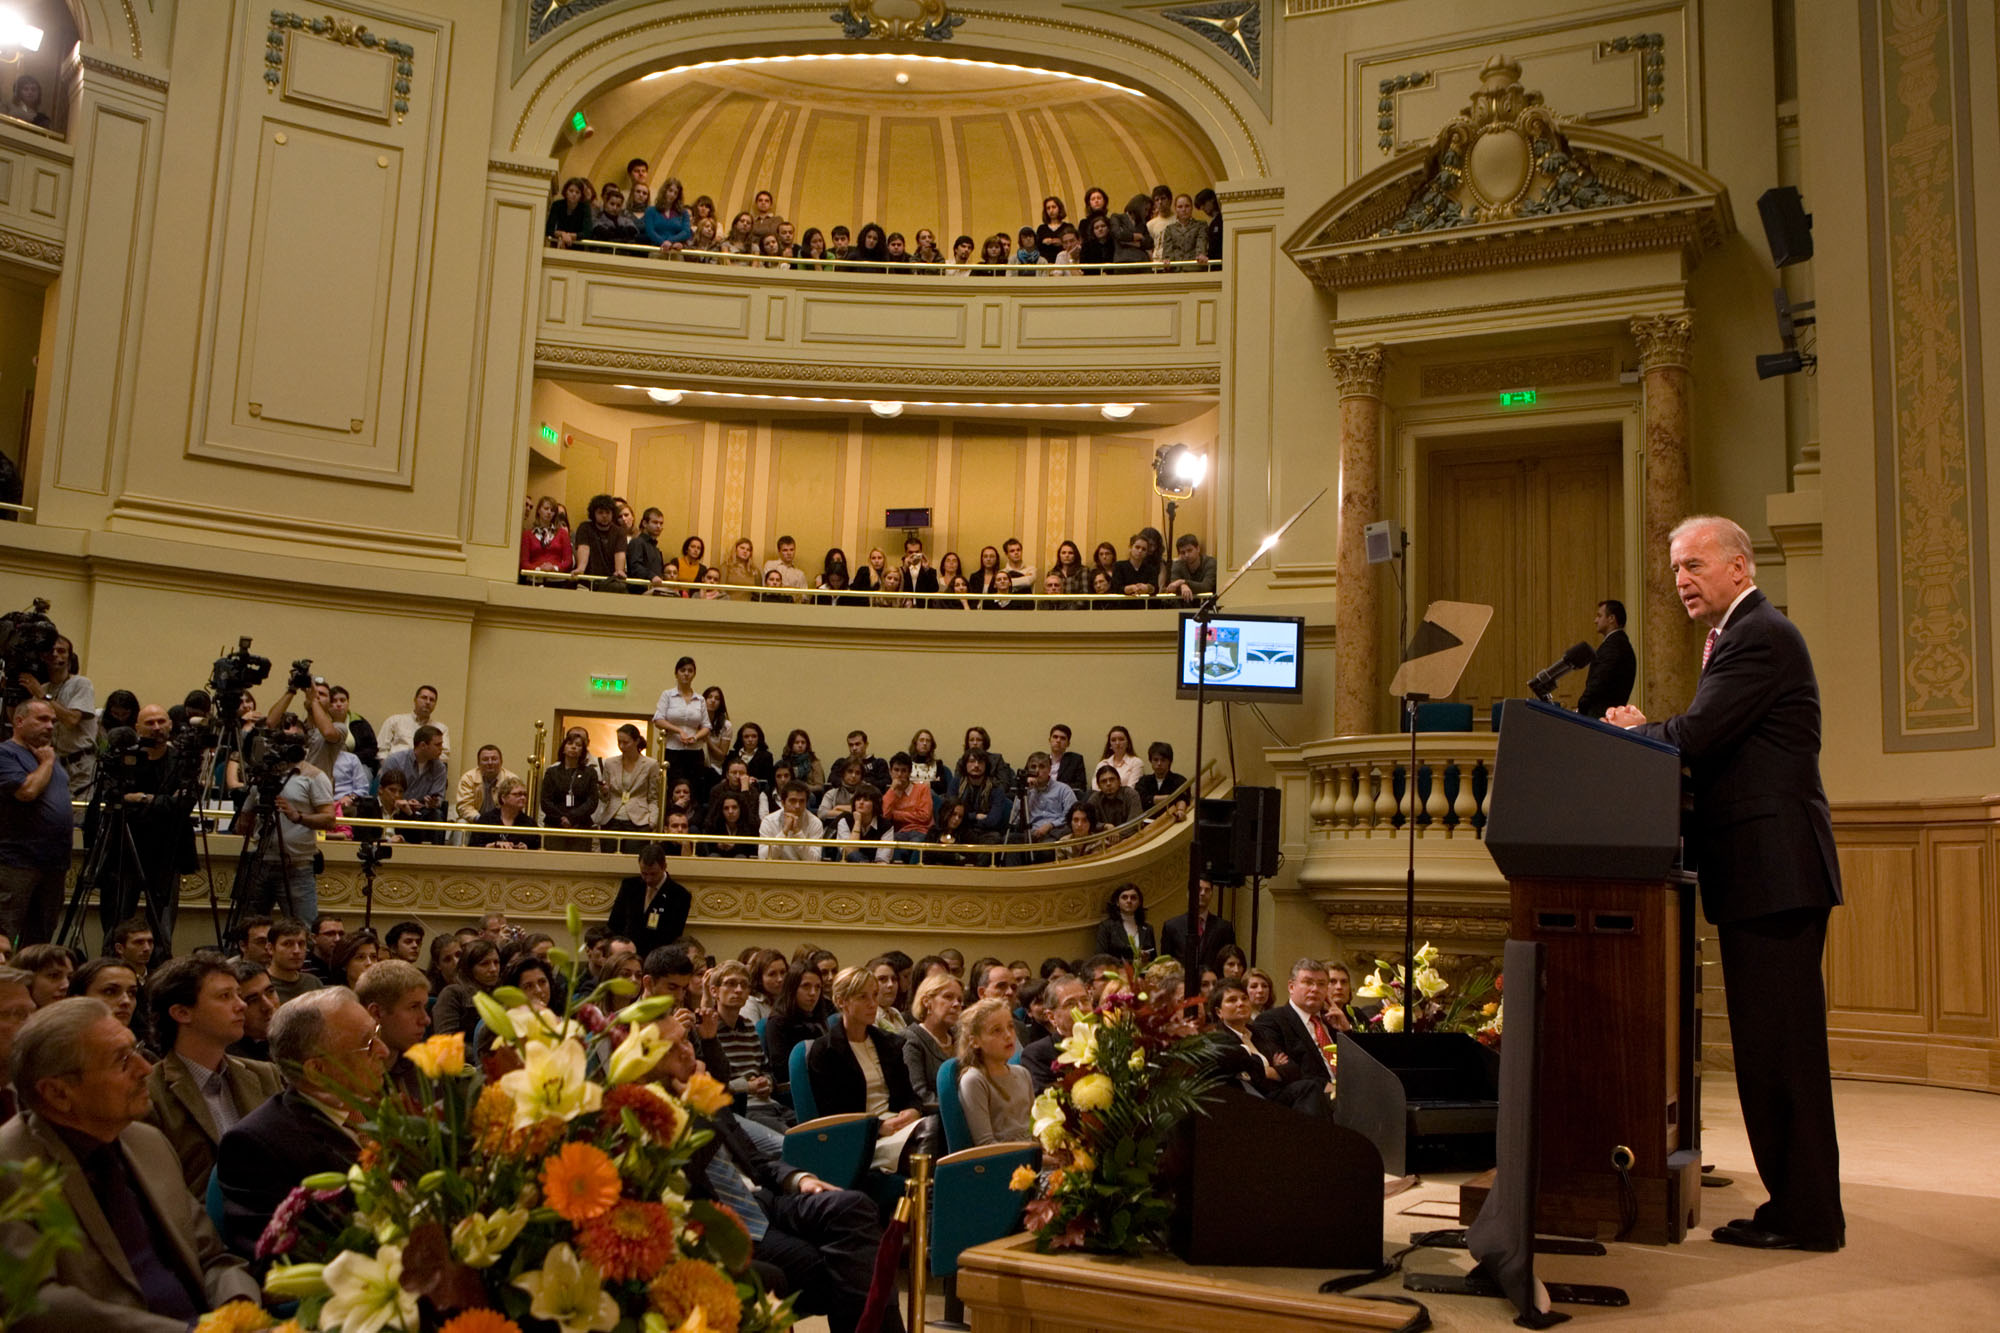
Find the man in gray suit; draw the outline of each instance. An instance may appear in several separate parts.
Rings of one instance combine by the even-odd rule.
[[[58,1255],[53,1275],[37,1292],[41,1310],[15,1325],[15,1333],[58,1333],[87,1328],[94,1333],[183,1333],[197,1316],[236,1300],[258,1301],[259,1289],[240,1260],[225,1252],[201,1205],[188,1193],[172,1148],[157,1128],[137,1122],[150,1109],[145,1084],[151,1066],[137,1050],[132,1032],[98,999],[78,997],[56,1001],[26,1020],[15,1040],[9,1067],[24,1110],[0,1129],[0,1162],[43,1158],[62,1172],[64,1198],[82,1227],[82,1245]],[[35,1236],[25,1223],[0,1229],[0,1252],[16,1262],[32,1248]]]

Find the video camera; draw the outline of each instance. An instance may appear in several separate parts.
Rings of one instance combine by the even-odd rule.
[[[270,660],[250,653],[251,636],[241,636],[237,648],[214,660],[208,690],[215,702],[212,716],[218,727],[235,727],[243,693],[268,680],[272,666]]]
[[[46,657],[52,652],[60,635],[54,623],[46,614],[50,605],[47,599],[36,597],[29,610],[10,612],[0,616],[0,704],[4,704],[4,714],[0,714],[0,734],[10,734],[13,709],[31,696],[19,681],[24,673],[46,686],[49,679]]]

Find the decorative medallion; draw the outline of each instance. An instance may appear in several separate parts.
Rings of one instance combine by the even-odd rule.
[[[414,69],[415,48],[404,42],[379,36],[362,25],[329,16],[311,18],[292,12],[272,10],[267,38],[264,79],[268,92],[275,93],[282,82],[288,34],[296,32],[347,46],[383,52],[395,60],[392,107],[398,124],[403,121],[409,109]]]
[[[1255,78],[1261,77],[1261,0],[1217,0],[1213,3],[1200,4],[1161,11],[1163,17],[1184,27],[1222,51]]]
[[[569,21],[610,2],[610,0],[530,0],[527,17],[527,42],[532,45]]]
[[[938,41],[950,40],[956,27],[964,23],[964,17],[950,14],[945,0],[851,0],[829,16],[849,39],[884,39],[897,40],[920,39]]]

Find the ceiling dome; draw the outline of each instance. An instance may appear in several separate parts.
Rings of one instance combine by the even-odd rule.
[[[1221,177],[1220,157],[1189,117],[1159,98],[1074,76],[934,57],[798,58],[754,64],[714,64],[646,76],[602,93],[583,108],[595,133],[562,153],[561,176],[622,182],[630,158],[648,160],[655,184],[671,175],[682,179],[689,199],[709,194],[725,227],[761,187],[773,191],[779,212],[803,229],[874,222],[913,237],[918,227],[935,227],[944,246],[958,233],[983,236],[1038,221],[1044,195],[1062,197],[1072,219],[1081,216],[1084,189],[1101,185],[1116,208],[1159,183],[1192,195]]]

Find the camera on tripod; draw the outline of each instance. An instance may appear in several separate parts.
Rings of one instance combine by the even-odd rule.
[[[31,609],[0,614],[0,709],[0,733],[10,733],[13,709],[31,696],[19,680],[24,673],[45,686],[50,678],[46,658],[54,649],[60,634],[46,613],[51,605],[45,598],[34,598]]]
[[[269,659],[250,653],[251,636],[241,636],[237,647],[214,660],[208,691],[216,701],[214,717],[219,727],[231,727],[235,725],[243,693],[268,679],[272,665]]]

